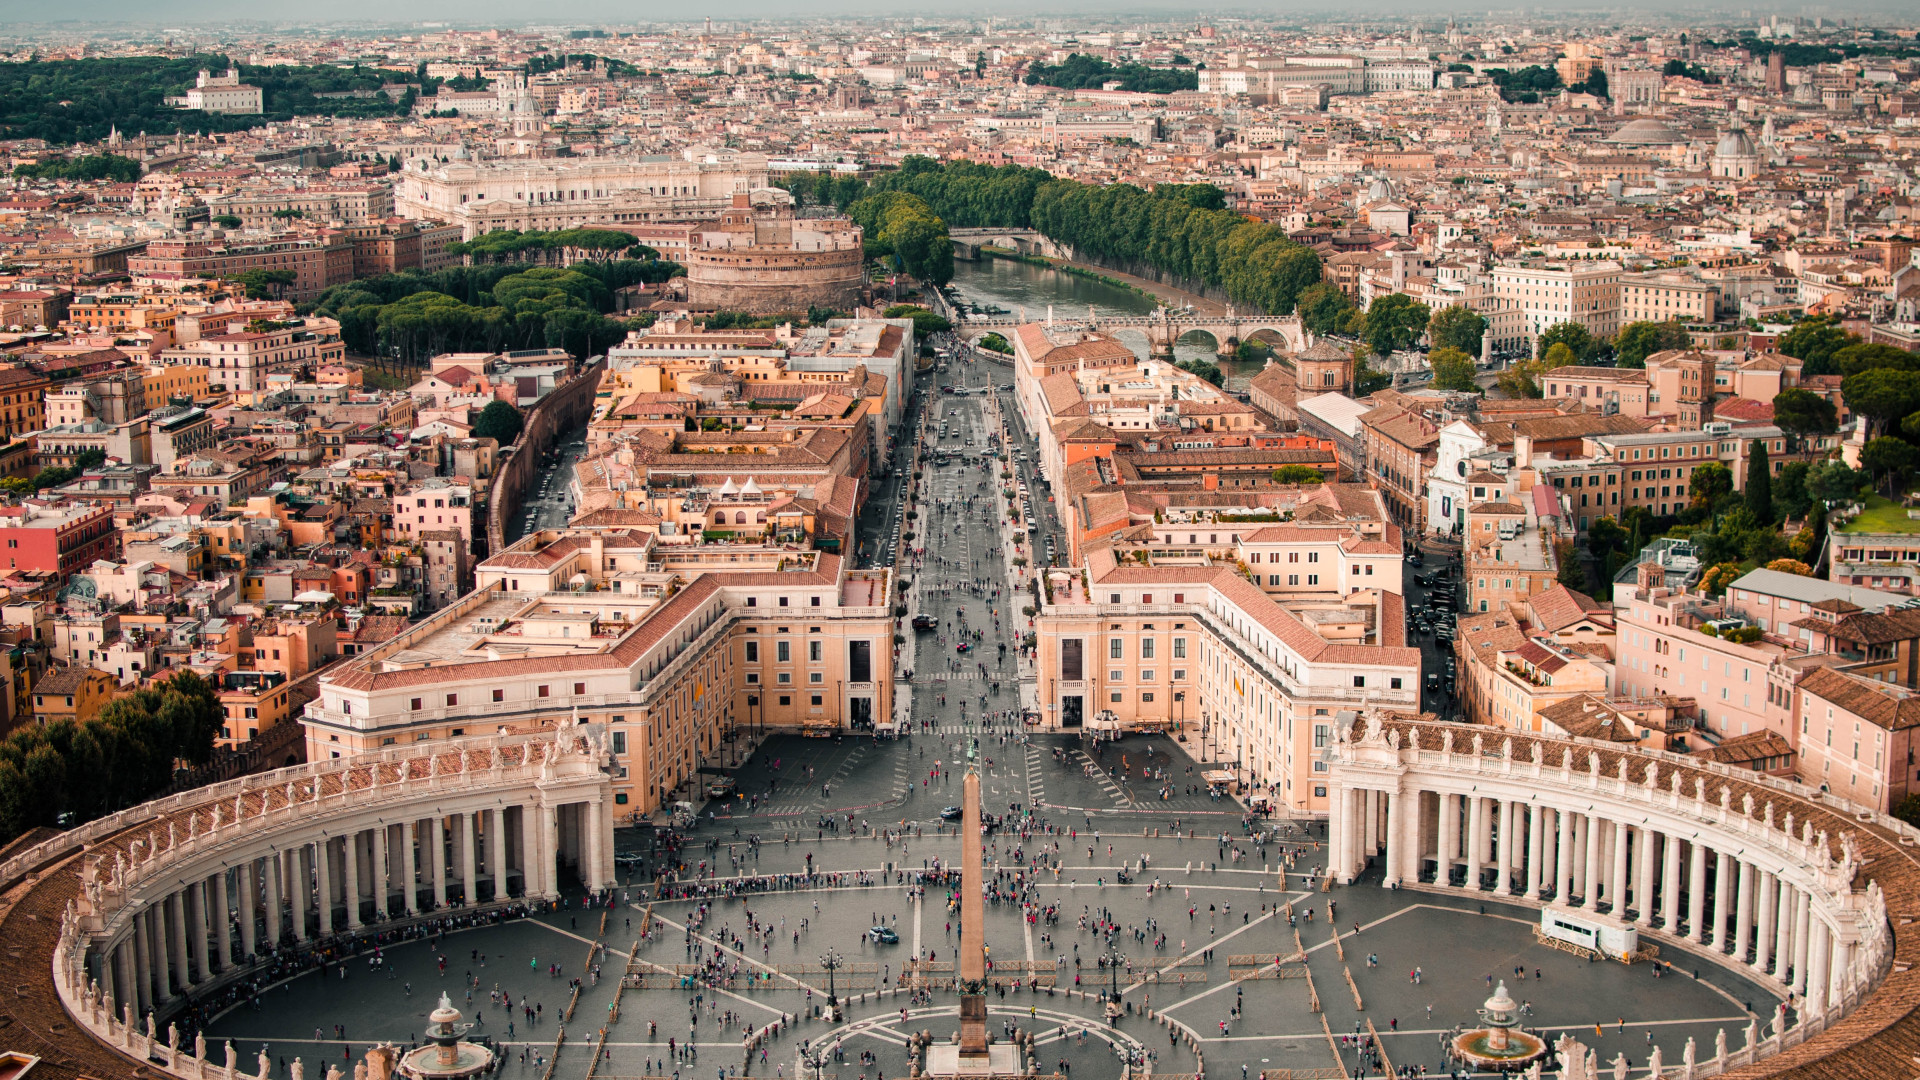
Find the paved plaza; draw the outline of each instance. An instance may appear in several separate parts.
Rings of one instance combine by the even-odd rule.
[[[209,1035],[313,1070],[350,1065],[373,1041],[418,1042],[441,991],[505,1052],[504,1074],[516,1078],[811,1076],[874,1080],[908,1075],[907,1036],[925,1029],[944,1041],[959,1027],[952,979],[957,923],[947,880],[914,887],[916,876],[959,865],[961,837],[942,811],[957,804],[968,743],[977,737],[984,813],[1000,820],[985,838],[988,877],[989,1031],[999,1038],[1013,1025],[1036,1034],[1041,1073],[1117,1076],[1121,1051],[1147,1055],[1152,1072],[1230,1078],[1286,1069],[1294,1076],[1354,1075],[1362,1061],[1341,1037],[1375,1032],[1389,1064],[1445,1074],[1439,1036],[1474,1019],[1494,980],[1504,980],[1534,1029],[1573,1032],[1608,1061],[1623,1051],[1641,1076],[1654,1042],[1676,1063],[1689,1036],[1709,1058],[1719,1028],[1739,1047],[1751,1008],[1766,1014],[1777,1000],[1759,986],[1685,957],[1662,979],[1651,964],[1592,963],[1536,944],[1536,912],[1516,906],[1380,888],[1377,866],[1354,887],[1318,892],[1320,825],[1258,821],[1202,784],[1198,735],[1133,737],[1100,748],[1075,736],[1029,735],[1018,717],[1032,675],[1020,653],[1023,551],[995,518],[993,482],[980,467],[925,467],[914,541],[899,553],[912,612],[937,618],[938,630],[909,632],[899,667],[914,674],[899,739],[744,734],[732,747],[736,794],[703,805],[674,860],[648,828],[617,831],[621,885],[608,906],[587,911],[576,887],[560,910],[390,947],[277,985],[214,1020]],[[998,427],[985,395],[943,396],[929,390],[928,408],[978,450]],[[651,899],[657,873],[703,883],[709,899]],[[1009,378],[1004,369],[961,364],[937,379],[974,386]],[[1097,994],[1114,989],[1126,1007],[1109,1027]],[[822,1017],[830,988],[848,1002],[843,1023]],[[726,972],[718,986],[689,983],[695,963]],[[797,888],[780,875],[832,875]],[[874,926],[892,930],[897,943],[871,941]],[[751,880],[777,887],[729,896]],[[868,550],[885,549],[883,531],[871,530]],[[1030,919],[1012,896],[1025,886]]]

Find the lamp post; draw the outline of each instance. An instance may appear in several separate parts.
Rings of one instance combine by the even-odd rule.
[[[838,1023],[841,1019],[835,984],[834,973],[844,963],[844,959],[830,949],[827,953],[821,957],[820,962],[829,975],[829,996],[827,1007],[829,1021]]]

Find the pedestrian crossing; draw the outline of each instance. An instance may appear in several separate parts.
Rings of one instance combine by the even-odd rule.
[[[1008,673],[991,669],[984,675],[977,670],[969,671],[937,673],[923,676],[916,675],[915,682],[947,683],[951,682],[1003,680],[1012,676]]]

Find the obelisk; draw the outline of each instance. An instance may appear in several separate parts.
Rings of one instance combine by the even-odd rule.
[[[971,764],[963,779],[962,875],[961,890],[961,937],[959,961],[960,1017],[960,1037],[959,1054],[963,1062],[968,1058],[985,1058],[989,1053],[986,1026],[986,957],[983,938],[984,924],[982,830],[979,776]]]

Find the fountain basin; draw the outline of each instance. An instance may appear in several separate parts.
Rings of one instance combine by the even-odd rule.
[[[1483,1028],[1470,1030],[1454,1037],[1451,1047],[1459,1057],[1481,1068],[1497,1070],[1517,1069],[1544,1055],[1548,1049],[1543,1039],[1522,1031],[1507,1029],[1497,1031]]]

